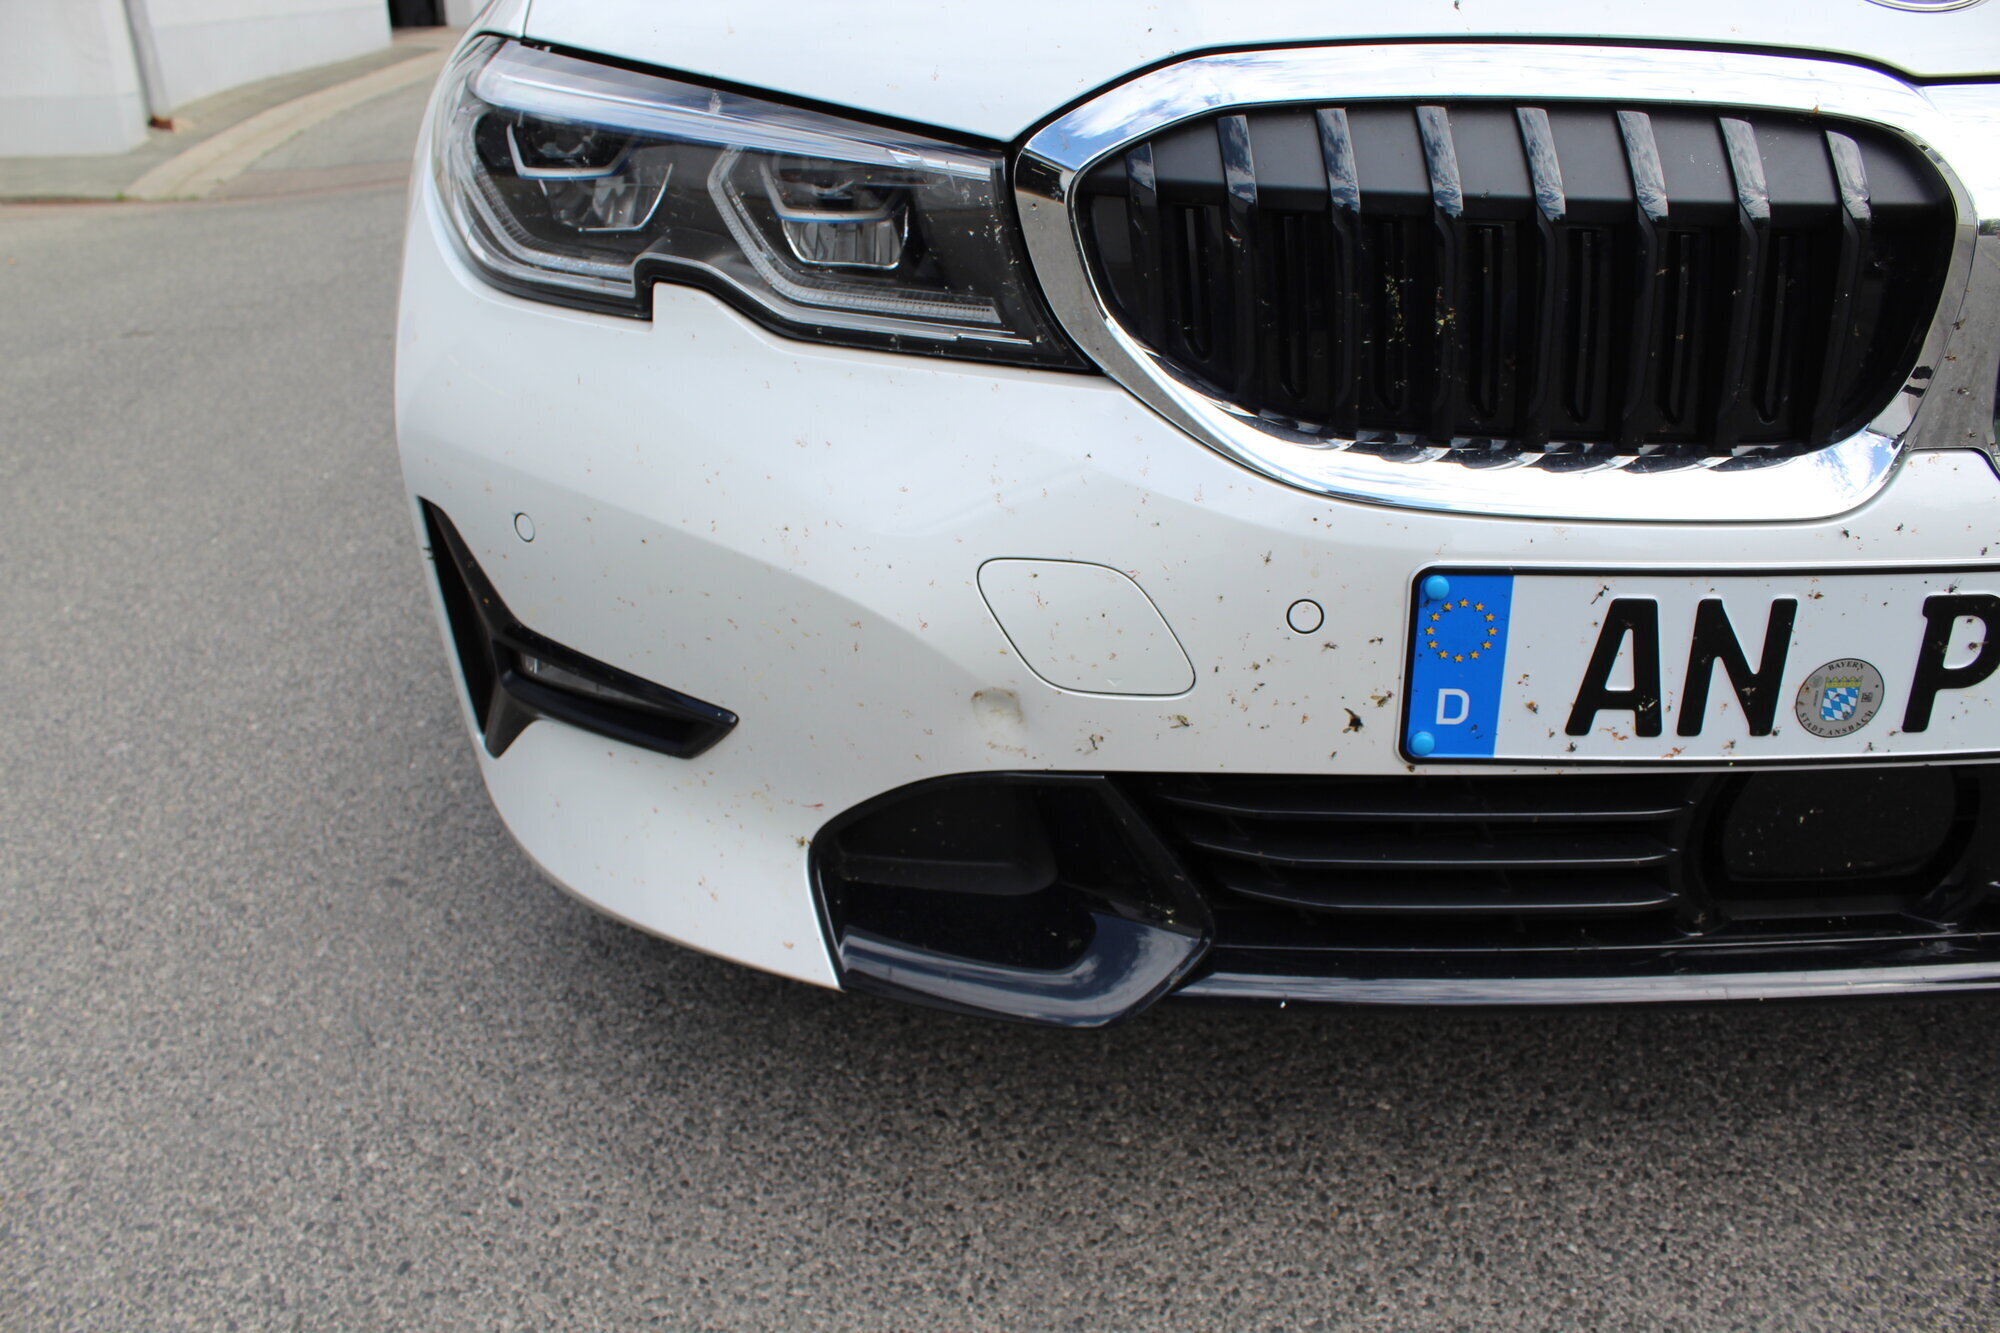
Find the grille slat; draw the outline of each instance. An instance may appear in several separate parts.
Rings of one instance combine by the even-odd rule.
[[[1658,150],[1649,118],[1642,113],[1621,110],[1619,119],[1634,187],[1635,208],[1631,229],[1633,238],[1631,328],[1651,330],[1661,301],[1664,274],[1661,252],[1661,228],[1667,223],[1671,209]],[[1642,336],[1628,339],[1619,418],[1618,442],[1623,452],[1633,453],[1654,437],[1659,425],[1656,397],[1655,373],[1660,347],[1659,338]]]
[[[1467,881],[1465,877],[1428,878],[1407,872],[1378,877],[1355,874],[1317,878],[1267,876],[1254,867],[1223,865],[1216,867],[1217,880],[1231,892],[1259,901],[1309,909],[1375,916],[1464,917],[1620,915],[1657,911],[1671,905],[1674,895],[1661,881],[1636,876],[1555,878],[1548,876],[1519,889],[1503,882]]]
[[[1771,111],[1566,104],[1555,109],[1489,103],[1369,103],[1252,108],[1183,122],[1085,172],[1077,184],[1085,254],[1113,316],[1187,381],[1245,411],[1365,452],[1486,464],[1530,453],[1551,469],[1635,466],[1641,471],[1806,453],[1852,434],[1898,395],[1936,308],[1951,253],[1955,209],[1944,178],[1909,142],[1870,125]]]
[[[1770,207],[1760,154],[1752,128],[1743,120],[1724,116],[1719,122],[1728,152],[1728,161],[1738,207],[1735,281],[1732,290],[1722,386],[1713,437],[1718,448],[1735,446],[1755,420],[1751,393],[1761,350],[1768,350],[1768,338],[1759,340],[1765,283],[1766,251],[1770,241]]]
[[[1327,395],[1331,402],[1327,416],[1331,429],[1347,439],[1356,436],[1363,393],[1363,367],[1359,343],[1360,199],[1351,129],[1344,109],[1321,109],[1315,116],[1317,136],[1328,181],[1328,211],[1334,259],[1330,266],[1331,287],[1333,380]]]
[[[1435,354],[1429,368],[1429,440],[1448,441],[1458,434],[1457,423],[1466,417],[1465,315],[1466,293],[1462,284],[1464,230],[1455,219],[1441,214],[1434,219],[1435,238],[1433,244],[1435,273],[1426,315],[1434,326]]]
[[[1531,335],[1525,344],[1526,372],[1520,378],[1522,404],[1517,434],[1520,445],[1537,451],[1548,444],[1552,435],[1552,399],[1564,281],[1564,244],[1557,228],[1564,220],[1568,205],[1547,111],[1540,108],[1517,109],[1517,125],[1522,137],[1536,203],[1533,225],[1536,280],[1528,297],[1532,306]]]
[[[1701,368],[1705,349],[1703,307],[1705,278],[1713,262],[1708,256],[1708,238],[1699,232],[1677,230],[1670,234],[1665,261],[1668,273],[1664,297],[1662,363],[1660,386],[1663,422],[1676,433],[1690,431],[1701,417]],[[1819,428],[1831,432],[1831,418],[1822,421]]]
[[[1662,341],[1654,337],[1629,338],[1617,439],[1623,453],[1636,453],[1658,433],[1661,415],[1658,409],[1656,376]],[[1660,232],[1650,219],[1640,216],[1634,227],[1632,327],[1651,330],[1660,311],[1665,277]]]
[[[1268,289],[1260,271],[1261,248],[1258,233],[1258,193],[1255,167],[1246,117],[1238,115],[1220,117],[1214,124],[1227,198],[1224,232],[1227,245],[1228,306],[1232,322],[1228,341],[1233,353],[1235,400],[1250,410],[1257,410],[1263,398],[1261,351],[1267,330]]]
[[[1128,231],[1135,264],[1148,272],[1163,272],[1162,219],[1159,204],[1151,146],[1143,143],[1125,154]],[[1163,310],[1164,292],[1159,284],[1150,284],[1135,293],[1139,335],[1154,346],[1166,345],[1166,325]]]
[[[1799,290],[1805,240],[1793,234],[1777,233],[1772,237],[1769,282],[1764,303],[1766,333],[1763,342],[1764,360],[1757,384],[1757,421],[1760,426],[1781,418],[1788,410],[1793,386],[1793,359],[1799,333],[1799,318],[1802,308]]]
[[[1466,377],[1461,366],[1465,359],[1467,293],[1462,284],[1463,254],[1465,240],[1463,187],[1447,109],[1441,106],[1418,106],[1416,112],[1431,190],[1434,269],[1430,300],[1426,302],[1433,348],[1428,433],[1433,442],[1453,439],[1466,412]]]
[[[1405,791],[1295,783],[1264,788],[1242,781],[1223,791],[1170,787],[1161,797],[1179,808],[1242,819],[1432,823],[1499,821],[1551,824],[1669,820],[1684,814],[1693,800],[1683,781],[1624,783],[1582,805],[1555,785],[1522,778],[1505,787],[1446,787]]]
[[[1609,313],[1608,290],[1609,248],[1605,234],[1600,229],[1584,228],[1570,233],[1571,245],[1565,268],[1571,282],[1564,303],[1571,319],[1566,362],[1569,392],[1567,400],[1571,419],[1577,423],[1593,423],[1599,416],[1605,356],[1602,350]]]
[[[1609,835],[1566,832],[1553,836],[1511,830],[1494,837],[1482,830],[1469,830],[1470,836],[1429,839],[1390,835],[1307,833],[1267,830],[1252,836],[1188,828],[1184,834],[1189,845],[1233,859],[1273,865],[1314,869],[1362,869],[1447,870],[1466,867],[1508,870],[1586,870],[1663,865],[1674,850],[1659,838],[1641,834]]]
[[[1865,168],[1858,145],[1849,137],[1829,130],[1825,138],[1842,201],[1840,237],[1813,416],[1814,433],[1828,432],[1840,398],[1856,299],[1862,282],[1871,216]]]

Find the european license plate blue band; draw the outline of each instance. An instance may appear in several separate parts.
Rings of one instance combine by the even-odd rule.
[[[1507,639],[1514,575],[1431,575],[1419,581],[1404,739],[1406,752],[1417,758],[1489,758],[1494,755],[1499,712],[1504,687]]]

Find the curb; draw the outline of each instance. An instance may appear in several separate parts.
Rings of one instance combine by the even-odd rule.
[[[150,201],[204,198],[296,135],[359,104],[414,83],[436,78],[449,59],[450,50],[436,50],[402,61],[268,109],[218,133],[145,172],[123,192],[125,198]]]

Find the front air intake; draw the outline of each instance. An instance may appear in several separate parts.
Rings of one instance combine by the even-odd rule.
[[[592,658],[529,629],[511,613],[452,522],[437,505],[420,500],[426,536],[447,623],[476,725],[488,753],[500,758],[529,724],[541,718],[566,723],[619,741],[678,758],[695,758],[717,743],[737,725],[737,714]]]
[[[1409,100],[1270,107],[1189,119],[1111,155],[1080,176],[1074,201],[1088,270],[1112,317],[1172,375],[1243,414],[1394,458],[1440,456],[1476,466],[1528,461],[1588,468],[1616,458],[1643,472],[1809,453],[1860,431],[1905,388],[1938,304],[1953,248],[1955,210],[1947,182],[1908,139],[1864,123],[1771,110]]]
[[[1218,998],[1460,1004],[1756,998],[2000,986],[2000,765],[1897,766],[1735,773],[1634,773],[1558,776],[984,773],[932,779],[887,793],[831,820],[812,841],[811,867],[842,984],[954,1008],[1079,1027],[1118,1020],[1171,991]]]

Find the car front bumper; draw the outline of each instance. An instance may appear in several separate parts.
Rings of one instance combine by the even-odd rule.
[[[453,256],[427,181],[412,208],[398,339],[397,424],[409,494],[444,511],[515,616],[538,633],[640,677],[735,711],[741,725],[698,758],[676,759],[553,722],[531,724],[498,759],[480,751],[487,788],[509,830],[551,877],[604,912],[687,945],[804,981],[839,985],[810,851],[828,821],[884,793],[942,775],[1005,772],[1406,775],[1397,724],[1411,578],[1429,564],[1742,570],[1970,564],[1988,546],[2000,478],[1979,450],[1912,453],[1889,486],[1864,508],[1825,521],[1781,524],[1589,523],[1470,517],[1369,506],[1295,491],[1242,469],[1167,424],[1111,380],[823,347],[776,338],[696,290],[659,287],[650,323],[568,311],[492,291]],[[1192,685],[1124,695],[1052,685],[1028,666],[981,594],[980,568],[991,560],[1079,562],[1121,572],[1145,592],[1191,668]],[[1489,999],[1628,998],[1526,983],[1455,992]],[[1209,984],[1242,998],[1305,998],[1315,988]],[[1385,999],[1383,989],[1352,984],[1318,998]],[[1324,614],[1308,633],[1287,613],[1304,600]],[[1945,981],[2000,974],[1982,961]],[[1912,971],[1907,989],[1945,984]]]

